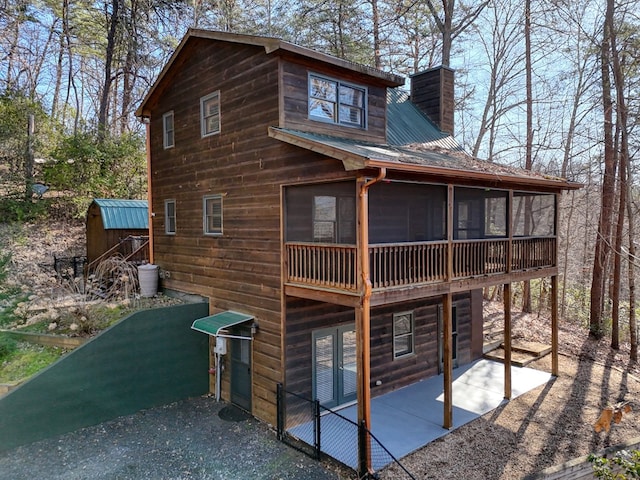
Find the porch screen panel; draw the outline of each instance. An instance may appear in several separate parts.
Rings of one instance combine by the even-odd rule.
[[[341,360],[342,366],[342,397],[348,397],[356,393],[357,385],[357,377],[356,342],[356,335],[355,330],[350,330],[342,332],[342,356]]]
[[[513,220],[514,236],[555,236],[555,195],[551,194],[536,194],[524,192],[514,192],[513,201]]]
[[[286,236],[286,242],[301,242],[355,244],[356,208],[356,189],[355,182],[337,182],[339,183],[319,184],[287,187],[285,191]]]
[[[447,187],[443,185],[419,184],[399,182],[381,183],[371,186],[369,194],[369,239],[371,244],[434,241],[444,240],[446,236],[446,213]]]
[[[459,187],[455,187],[454,194],[454,240],[493,238],[504,238],[508,235],[507,230],[507,214],[508,192],[499,190]]]
[[[319,335],[314,338],[314,361],[315,383],[315,399],[319,400],[321,404],[331,403],[335,398],[334,391],[334,341],[335,337],[332,333],[325,335]]]

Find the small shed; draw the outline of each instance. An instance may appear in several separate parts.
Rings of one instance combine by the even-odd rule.
[[[112,250],[114,254],[119,253],[126,255],[136,250],[148,241],[148,204],[146,200],[111,199],[94,199],[88,208],[86,222],[87,261],[89,265],[104,254]]]

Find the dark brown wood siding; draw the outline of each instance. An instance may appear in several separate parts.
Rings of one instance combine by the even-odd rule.
[[[372,396],[377,396],[411,384],[438,374],[438,320],[442,303],[441,297],[432,297],[420,300],[377,307],[371,310],[371,386]],[[312,397],[312,331],[320,329],[355,322],[355,309],[325,303],[287,297],[285,354],[286,358],[286,390],[310,398]],[[454,295],[454,305],[457,309],[458,323],[458,364],[463,365],[476,359],[472,351],[471,303],[469,294]],[[414,312],[415,340],[415,353],[405,357],[394,359],[393,348],[393,314],[408,311]]]
[[[280,324],[280,185],[268,179],[277,176],[272,172],[282,167],[277,143],[267,137],[267,128],[278,121],[278,75],[277,58],[267,58],[263,49],[216,42],[194,42],[186,60],[172,78],[173,83],[152,111],[151,133],[155,260],[164,272],[163,287],[208,296],[212,312],[231,309],[255,315],[261,329],[252,345],[253,370],[252,407],[256,416],[271,422],[275,421],[275,386],[281,379]],[[219,134],[201,138],[200,115],[200,98],[219,90],[221,129]],[[203,229],[203,196],[222,194],[223,208],[223,236],[205,236]],[[164,150],[162,140],[162,114],[170,110],[174,112],[175,148]],[[176,235],[165,235],[164,200],[172,198],[176,200]],[[223,397],[228,398],[228,378],[225,378]]]
[[[286,128],[313,132],[335,136],[351,138],[381,143],[386,143],[386,88],[365,83],[362,77],[355,76],[352,72],[332,70],[319,64],[309,65],[283,61],[282,68],[282,78],[283,86],[282,91],[284,110],[283,114],[284,121],[280,126]],[[308,114],[308,79],[309,73],[319,74],[333,79],[347,82],[367,88],[367,125],[365,129],[333,124],[309,119]]]
[[[152,109],[151,133],[153,197],[152,201],[155,261],[163,271],[162,287],[209,297],[211,313],[230,309],[254,315],[260,326],[252,344],[252,413],[263,420],[276,424],[276,384],[283,381],[281,330],[281,187],[283,183],[297,183],[354,177],[345,173],[341,163],[281,142],[268,137],[268,127],[279,123],[279,57],[266,55],[263,48],[209,41],[193,41],[178,69],[167,76],[173,81]],[[216,135],[200,138],[200,97],[220,90],[221,133]],[[223,199],[223,235],[213,236],[203,234],[203,195],[221,194]],[[162,114],[174,111],[175,147],[164,150],[162,140]],[[165,235],[164,204],[165,199],[176,199],[176,235]],[[223,377],[223,398],[229,399],[228,368]]]

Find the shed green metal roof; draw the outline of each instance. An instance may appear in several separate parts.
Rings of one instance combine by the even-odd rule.
[[[419,108],[410,101],[409,93],[399,88],[394,89],[388,88],[387,93],[387,143],[391,145],[426,144],[446,149],[458,151],[462,149],[455,139],[449,134],[441,131]]]
[[[148,204],[146,200],[110,199],[94,199],[95,204],[99,206],[104,229],[148,229]]]

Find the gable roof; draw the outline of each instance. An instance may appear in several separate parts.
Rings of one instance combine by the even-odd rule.
[[[398,75],[382,71],[372,67],[355,63],[326,54],[273,37],[248,35],[190,28],[187,32],[152,86],[139,107],[135,112],[136,116],[144,116],[148,114],[147,106],[155,97],[161,93],[165,78],[178,59],[189,42],[195,39],[201,39],[257,46],[264,48],[266,54],[279,53],[287,53],[316,62],[321,62],[352,71],[367,76],[385,86],[396,87],[404,84],[404,78]]]
[[[108,199],[94,199],[93,201],[100,209],[104,229],[148,229],[148,205],[146,200]]]

